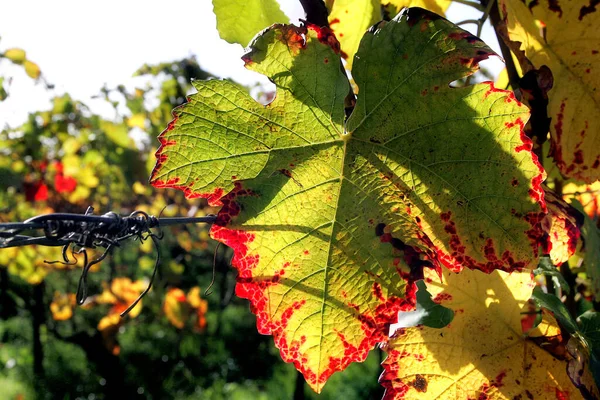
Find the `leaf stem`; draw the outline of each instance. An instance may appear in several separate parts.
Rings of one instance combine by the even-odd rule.
[[[455,24],[459,26],[462,25],[469,24],[473,24],[477,25],[479,24],[479,20],[475,19],[468,19],[459,22]]]
[[[493,27],[496,34],[500,49],[505,63],[510,84],[513,90],[517,89],[519,86],[519,82],[520,78],[515,65],[510,49],[504,41],[508,36],[506,25],[501,19],[497,2],[494,0],[489,0],[492,5],[489,11],[489,16]],[[483,3],[486,0],[482,0]]]
[[[317,26],[322,27],[324,26],[329,27],[328,16],[328,11],[325,4],[322,0],[299,0],[302,6],[306,15],[306,21]]]

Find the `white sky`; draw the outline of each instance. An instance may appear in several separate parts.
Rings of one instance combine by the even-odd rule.
[[[13,66],[7,61],[0,62],[0,74],[13,77],[8,99],[0,104],[0,129],[6,125],[17,126],[25,120],[28,112],[50,108],[50,97],[67,92],[92,107],[94,111],[110,117],[113,110],[104,100],[91,100],[105,83],[111,88],[119,84],[136,84],[131,74],[145,63],[152,64],[179,59],[195,54],[202,68],[220,77],[230,77],[241,83],[268,82],[263,76],[245,69],[240,58],[243,53],[242,46],[229,44],[218,37],[211,0],[180,0],[173,2],[150,0],[106,0],[99,2],[75,0],[33,0],[27,1],[5,0],[0,2],[0,49],[19,47],[27,50],[27,57],[38,64],[47,80],[56,86],[49,94],[41,84],[36,84],[26,76],[22,68]],[[452,4],[447,17],[454,22],[479,17],[478,13],[465,6]],[[280,0],[283,10],[296,22],[303,14],[298,0]],[[488,24],[481,38],[499,53],[494,34]],[[487,64],[488,68],[498,72],[503,66],[497,59]],[[465,29],[473,30],[475,25],[464,25]]]

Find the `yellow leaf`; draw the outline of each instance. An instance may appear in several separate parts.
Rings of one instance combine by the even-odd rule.
[[[113,329],[121,324],[122,319],[121,318],[118,314],[109,314],[101,319],[98,324],[97,329],[100,331],[105,331],[111,329]]]
[[[71,318],[73,314],[73,303],[74,297],[67,294],[64,294],[59,292],[55,292],[53,300],[50,305],[50,310],[52,314],[53,319],[57,321],[62,321],[67,320]]]
[[[111,284],[111,291],[119,300],[121,302],[129,304],[133,303],[138,297],[144,289],[144,283],[140,281],[132,282],[130,278],[123,277],[114,278]]]
[[[455,316],[451,324],[441,330],[421,326],[397,330],[387,347],[388,356],[383,364],[385,371],[380,379],[386,390],[386,399],[498,399],[533,398],[537,399],[560,398],[578,399],[582,397],[566,374],[567,361],[556,358],[523,335],[521,325],[521,311],[532,293],[533,283],[530,271],[507,273],[496,270],[488,275],[479,271],[465,269],[459,275],[445,270],[442,285],[434,272],[426,275],[428,289],[441,304],[455,312]],[[553,327],[550,333],[555,334],[557,328]]]
[[[382,4],[391,17],[394,17],[402,8],[407,7],[418,7],[426,9],[432,11],[437,14],[443,16],[445,15],[445,13],[451,2],[450,0],[391,0],[389,1],[383,0]]]
[[[521,43],[520,47],[536,69],[544,65],[549,66],[554,78],[554,85],[549,94],[548,114],[552,119],[550,130],[552,145],[551,154],[563,175],[590,183],[600,179],[600,89],[600,42],[596,37],[596,28],[600,22],[600,16],[590,4],[588,0],[576,0],[568,2],[531,2],[528,7],[520,0],[501,0],[499,7],[507,24],[510,40]]]
[[[554,337],[561,335],[561,332],[557,322],[553,315],[548,311],[546,309],[542,309],[542,319],[540,323],[534,328],[526,333],[528,337],[532,338],[539,337],[545,337],[549,338]]]
[[[127,124],[130,128],[137,127],[141,129],[145,129],[146,122],[146,118],[144,114],[140,113],[136,114],[135,114],[128,118],[127,123]]]
[[[27,75],[33,79],[38,79],[41,74],[41,71],[38,65],[26,59],[23,63],[24,68]]]
[[[81,148],[82,144],[77,138],[73,137],[69,137],[63,142],[62,147],[62,148],[65,153],[65,155],[70,156],[76,154],[79,150]]]
[[[330,26],[340,43],[342,51],[342,57],[347,61],[346,68],[351,69],[353,58],[358,48],[360,42],[366,30],[372,25],[381,20],[380,0],[336,0],[333,4],[328,17]]]
[[[4,57],[8,58],[8,59],[17,64],[22,64],[26,59],[26,53],[23,49],[17,48],[10,48],[12,49],[7,49],[4,53]]]
[[[180,329],[183,329],[185,325],[185,321],[189,318],[189,307],[186,301],[185,293],[180,288],[171,288],[167,293],[164,301],[163,310],[167,318],[172,325]]]
[[[135,194],[140,195],[145,195],[148,191],[148,187],[138,181],[136,181],[133,185],[133,190]]]
[[[548,245],[549,249],[548,253],[553,264],[559,266],[570,258],[575,253],[580,235],[580,231],[575,216],[571,214],[571,209],[563,200],[559,198],[550,190],[545,190],[545,198],[548,209],[548,213],[544,218],[541,225],[548,235]]]
[[[194,308],[200,308],[202,304],[203,301],[200,296],[201,289],[197,286],[191,288],[188,293],[187,296],[187,302]]]
[[[563,196],[566,201],[570,202],[570,199],[574,198],[578,200],[583,206],[585,213],[592,219],[599,215],[600,205],[600,180],[590,185],[585,184],[581,185],[572,182],[567,184],[563,188]]]

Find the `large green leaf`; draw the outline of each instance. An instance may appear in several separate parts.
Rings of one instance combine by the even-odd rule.
[[[220,37],[230,43],[238,43],[245,47],[255,35],[263,29],[275,23],[288,23],[289,19],[280,9],[277,0],[213,0],[213,9],[217,19],[217,27]]]
[[[541,186],[544,175],[521,129],[529,114],[511,93],[495,89],[491,83],[453,89],[448,84],[472,73],[493,52],[478,39],[440,17],[420,9],[410,9],[365,35],[355,59],[353,74],[360,91],[354,111],[345,124],[345,97],[350,86],[340,66],[339,45],[329,29],[275,25],[255,39],[245,59],[247,67],[268,76],[277,86],[277,98],[265,107],[253,101],[245,91],[226,81],[194,82],[198,93],[174,112],[175,118],[160,137],[161,145],[151,180],[156,187],[174,187],[185,191],[188,197],[206,197],[212,205],[223,205],[210,235],[235,249],[233,264],[238,270],[237,295],[250,299],[260,333],[272,333],[284,359],[293,362],[314,389],[319,391],[329,376],[354,361],[362,361],[376,343],[386,340],[388,326],[396,320],[397,312],[414,309],[414,281],[422,276],[423,267],[439,268],[442,263],[456,271],[464,267],[483,270],[524,268],[533,264],[541,231],[538,223],[545,210]]]

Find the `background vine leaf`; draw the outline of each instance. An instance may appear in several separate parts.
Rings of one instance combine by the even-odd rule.
[[[354,58],[364,33],[373,25],[383,19],[388,20],[397,15],[403,8],[414,7],[421,7],[443,16],[451,1],[446,0],[336,0],[326,2],[329,10],[328,20],[331,28],[341,44],[342,58],[346,60],[346,68],[351,71]]]
[[[266,27],[276,23],[288,23],[289,19],[281,10],[276,0],[213,0],[213,9],[217,19],[217,29],[221,38],[230,43],[238,43],[245,47],[256,34]]]
[[[495,271],[488,275],[478,271],[465,270],[458,274],[445,270],[441,284],[437,275],[426,273],[428,290],[437,298],[440,304],[453,310],[455,315],[451,324],[441,330],[421,326],[396,331],[386,349],[388,356],[383,364],[385,370],[379,381],[386,389],[384,399],[446,399],[467,398],[471,399],[562,398],[577,399],[582,397],[566,373],[567,362],[557,358],[524,336],[521,327],[521,311],[531,295],[534,284],[529,271],[508,273]],[[534,329],[535,341],[547,343],[552,341],[559,330],[556,326],[549,326],[552,320],[546,320],[545,330]],[[544,332],[554,337],[539,336]]]
[[[595,28],[600,21],[596,8],[586,0],[581,0],[566,2],[530,2],[528,7],[521,0],[501,0],[500,8],[507,25],[510,40],[521,43],[520,48],[536,69],[544,65],[549,66],[554,78],[554,87],[549,93],[548,113],[552,120],[550,130],[552,143],[551,154],[563,175],[590,183],[600,179],[600,97],[598,90],[600,83],[600,70],[597,65],[600,58],[600,41],[595,34]]]
[[[353,114],[345,124],[344,100],[350,84],[340,67],[340,46],[328,28],[276,25],[256,37],[244,59],[248,68],[268,76],[277,86],[277,98],[267,106],[258,104],[233,83],[220,81],[194,82],[198,93],[174,112],[175,119],[160,136],[161,145],[151,179],[153,186],[180,188],[189,198],[206,197],[210,204],[222,206],[210,236],[235,249],[233,264],[239,271],[235,293],[250,300],[260,333],[272,334],[284,360],[294,363],[314,390],[319,391],[332,373],[344,369],[351,361],[362,361],[375,344],[386,340],[389,325],[396,321],[398,311],[414,310],[414,282],[422,277],[424,268],[440,269],[442,264],[459,271],[464,266],[483,270],[524,268],[534,262],[545,209],[541,184],[544,174],[531,150],[531,142],[521,131],[529,113],[510,93],[495,89],[491,83],[452,89],[449,84],[476,71],[478,62],[494,53],[478,39],[440,17],[421,9],[410,9],[366,34],[358,51],[353,73],[360,90]]]
[[[380,0],[334,0],[330,8],[328,20],[331,28],[340,42],[342,51],[342,56],[346,61],[346,68],[351,70],[354,56],[359,46],[361,39],[368,28],[382,19],[381,6]],[[391,15],[393,16],[397,15],[397,12]]]

